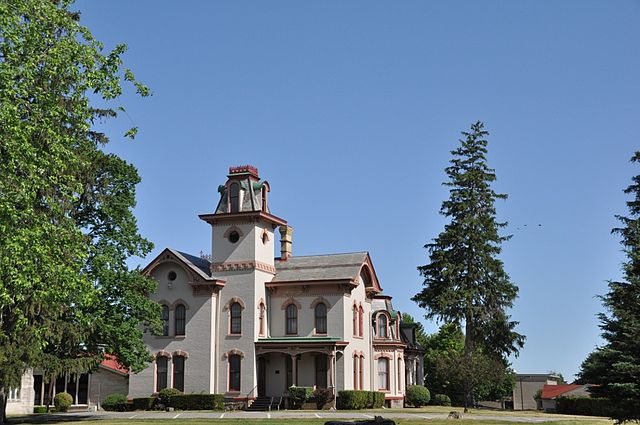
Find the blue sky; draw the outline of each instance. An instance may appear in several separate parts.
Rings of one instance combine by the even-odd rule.
[[[636,1],[314,1],[218,1],[162,2],[147,0],[78,1],[74,7],[82,11],[82,21],[109,48],[122,41],[130,46],[124,62],[154,91],[152,98],[140,99],[128,91],[122,101],[129,114],[103,125],[114,142],[108,147],[136,165],[141,175],[136,212],[142,233],[157,245],[151,257],[167,246],[194,253],[210,251],[210,230],[196,215],[213,211],[218,200],[217,185],[224,183],[229,165],[254,164],[271,184],[270,209],[295,227],[293,251],[301,255],[369,250],[385,292],[394,297],[395,308],[421,318],[423,313],[410,299],[423,284],[415,268],[428,260],[424,245],[441,232],[446,220],[437,213],[447,196],[444,171],[461,132],[480,119],[490,132],[488,158],[498,177],[494,188],[510,198],[497,204],[498,218],[511,223],[504,233],[514,235],[504,246],[502,260],[521,293],[511,313],[528,341],[513,365],[519,373],[543,373],[554,369],[570,379],[588,353],[600,342],[596,316],[602,309],[596,295],[606,292],[606,280],[619,278],[622,255],[617,237],[610,234],[615,214],[627,214],[623,190],[640,170],[628,162],[633,152],[639,148],[638,119],[640,112],[640,25],[640,4]],[[135,142],[119,137],[132,123],[141,129]],[[436,331],[437,324],[424,321],[428,331]]]

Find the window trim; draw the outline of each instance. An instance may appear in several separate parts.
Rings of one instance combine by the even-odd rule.
[[[163,389],[169,387],[169,364],[170,356],[163,354],[161,354],[156,357],[155,374],[155,392],[158,392]],[[164,369],[164,386],[161,387],[161,380],[162,374],[161,376],[160,360],[163,360],[165,362]]]
[[[390,391],[390,384],[389,373],[390,363],[389,358],[385,357],[379,357],[377,367],[378,375],[378,390]],[[381,371],[381,364],[385,364],[386,371]],[[385,382],[383,387],[381,384],[381,380],[384,377]]]
[[[285,335],[298,335],[298,309],[297,305],[293,303],[289,303],[285,309]],[[295,313],[290,317],[290,312]]]
[[[230,354],[228,357],[228,384],[227,386],[228,392],[241,392],[241,376],[242,368],[241,364],[242,360],[242,356],[239,354]],[[232,385],[236,383],[232,379],[234,374],[237,374],[237,388]],[[233,368],[233,360],[237,360],[237,373]]]
[[[323,302],[319,302],[314,308],[314,333],[318,335],[327,335],[328,331],[328,306]],[[323,307],[324,311],[324,315],[319,317],[318,313],[318,309]],[[319,330],[319,323],[323,326],[324,330]]]
[[[185,374],[186,356],[182,355],[174,355],[172,359],[172,387],[184,392]],[[180,380],[181,382],[181,389],[175,383]],[[175,365],[181,360],[181,368],[179,368]],[[177,371],[181,372],[180,379],[176,379],[180,376],[176,373]]]
[[[186,306],[181,303],[175,305],[174,312],[174,332],[175,336],[186,336]],[[178,311],[182,311],[184,317],[179,317]]]
[[[229,335],[242,335],[242,313],[243,307],[238,301],[234,301],[229,307],[229,327],[228,331]],[[234,318],[234,306],[236,309],[237,316]],[[237,329],[234,329],[234,320],[237,325]]]

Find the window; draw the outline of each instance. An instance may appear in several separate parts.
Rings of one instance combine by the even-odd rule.
[[[20,388],[9,388],[8,396],[8,400],[11,401],[19,401],[20,399]]]
[[[266,311],[265,305],[261,302],[259,309],[259,334],[260,336],[264,336],[266,335],[265,316],[265,309]]]
[[[175,309],[175,335],[180,336],[185,335],[185,329],[186,309],[184,305],[178,304]]]
[[[327,334],[327,306],[323,303],[318,303],[315,308],[315,330],[317,334]]]
[[[386,358],[378,358],[378,389],[389,390],[389,360]]]
[[[286,359],[286,387],[287,389],[293,386],[293,362],[291,356],[287,356]]]
[[[241,371],[241,356],[236,354],[237,355],[229,355],[229,391],[240,391]]]
[[[289,304],[286,309],[286,334],[290,335],[298,333],[297,326],[297,307],[293,304]]]
[[[327,362],[328,356],[325,354],[320,354],[315,357],[315,382],[316,388],[327,388]]]
[[[364,388],[364,355],[361,355],[359,359],[360,364],[359,371],[359,387],[362,391]]]
[[[378,323],[377,336],[380,338],[386,338],[388,337],[387,328],[387,318],[385,314],[379,314],[378,317]]]
[[[173,387],[180,391],[184,391],[184,378],[185,356],[173,356]]]
[[[168,357],[161,356],[156,358],[156,392],[168,387],[167,386],[168,362]]]
[[[363,336],[364,316],[364,311],[362,307],[360,307],[359,310],[359,315],[358,317],[359,323],[358,327],[359,331],[358,335],[361,337]]]
[[[230,212],[234,213],[235,212],[239,212],[239,187],[238,183],[233,183],[230,185],[229,192],[229,200]]]
[[[357,306],[354,305],[353,308],[353,335],[356,336],[358,335],[358,311]]]
[[[397,371],[397,387],[396,391],[399,391],[402,387],[402,369],[403,371],[402,364],[402,359],[400,358],[398,358]]]
[[[162,323],[162,335],[165,336],[169,336],[169,307],[163,304],[162,309],[161,317]]]
[[[353,382],[354,390],[358,390],[359,388],[358,383],[359,385],[359,378],[358,380],[359,372],[358,374],[359,364],[359,357],[355,355],[354,354],[353,363]]]
[[[230,308],[230,334],[234,334],[236,335],[241,334],[242,308],[241,305],[237,302],[234,302]]]

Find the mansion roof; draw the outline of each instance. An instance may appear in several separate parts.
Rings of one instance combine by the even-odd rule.
[[[354,280],[359,275],[360,271],[368,256],[367,252],[357,252],[355,253],[333,254],[323,255],[290,257],[287,261],[276,261],[276,274],[272,282],[308,281],[331,280]]]

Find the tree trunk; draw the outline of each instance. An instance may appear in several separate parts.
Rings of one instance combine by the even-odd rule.
[[[6,411],[7,399],[4,386],[0,386],[0,424],[4,424],[7,423]]]
[[[464,355],[464,392],[465,390],[464,399],[464,412],[466,413],[469,407],[473,407],[474,403],[473,388],[472,376],[473,372],[473,357],[474,347],[473,334],[472,315],[468,313],[465,319],[465,332]]]

